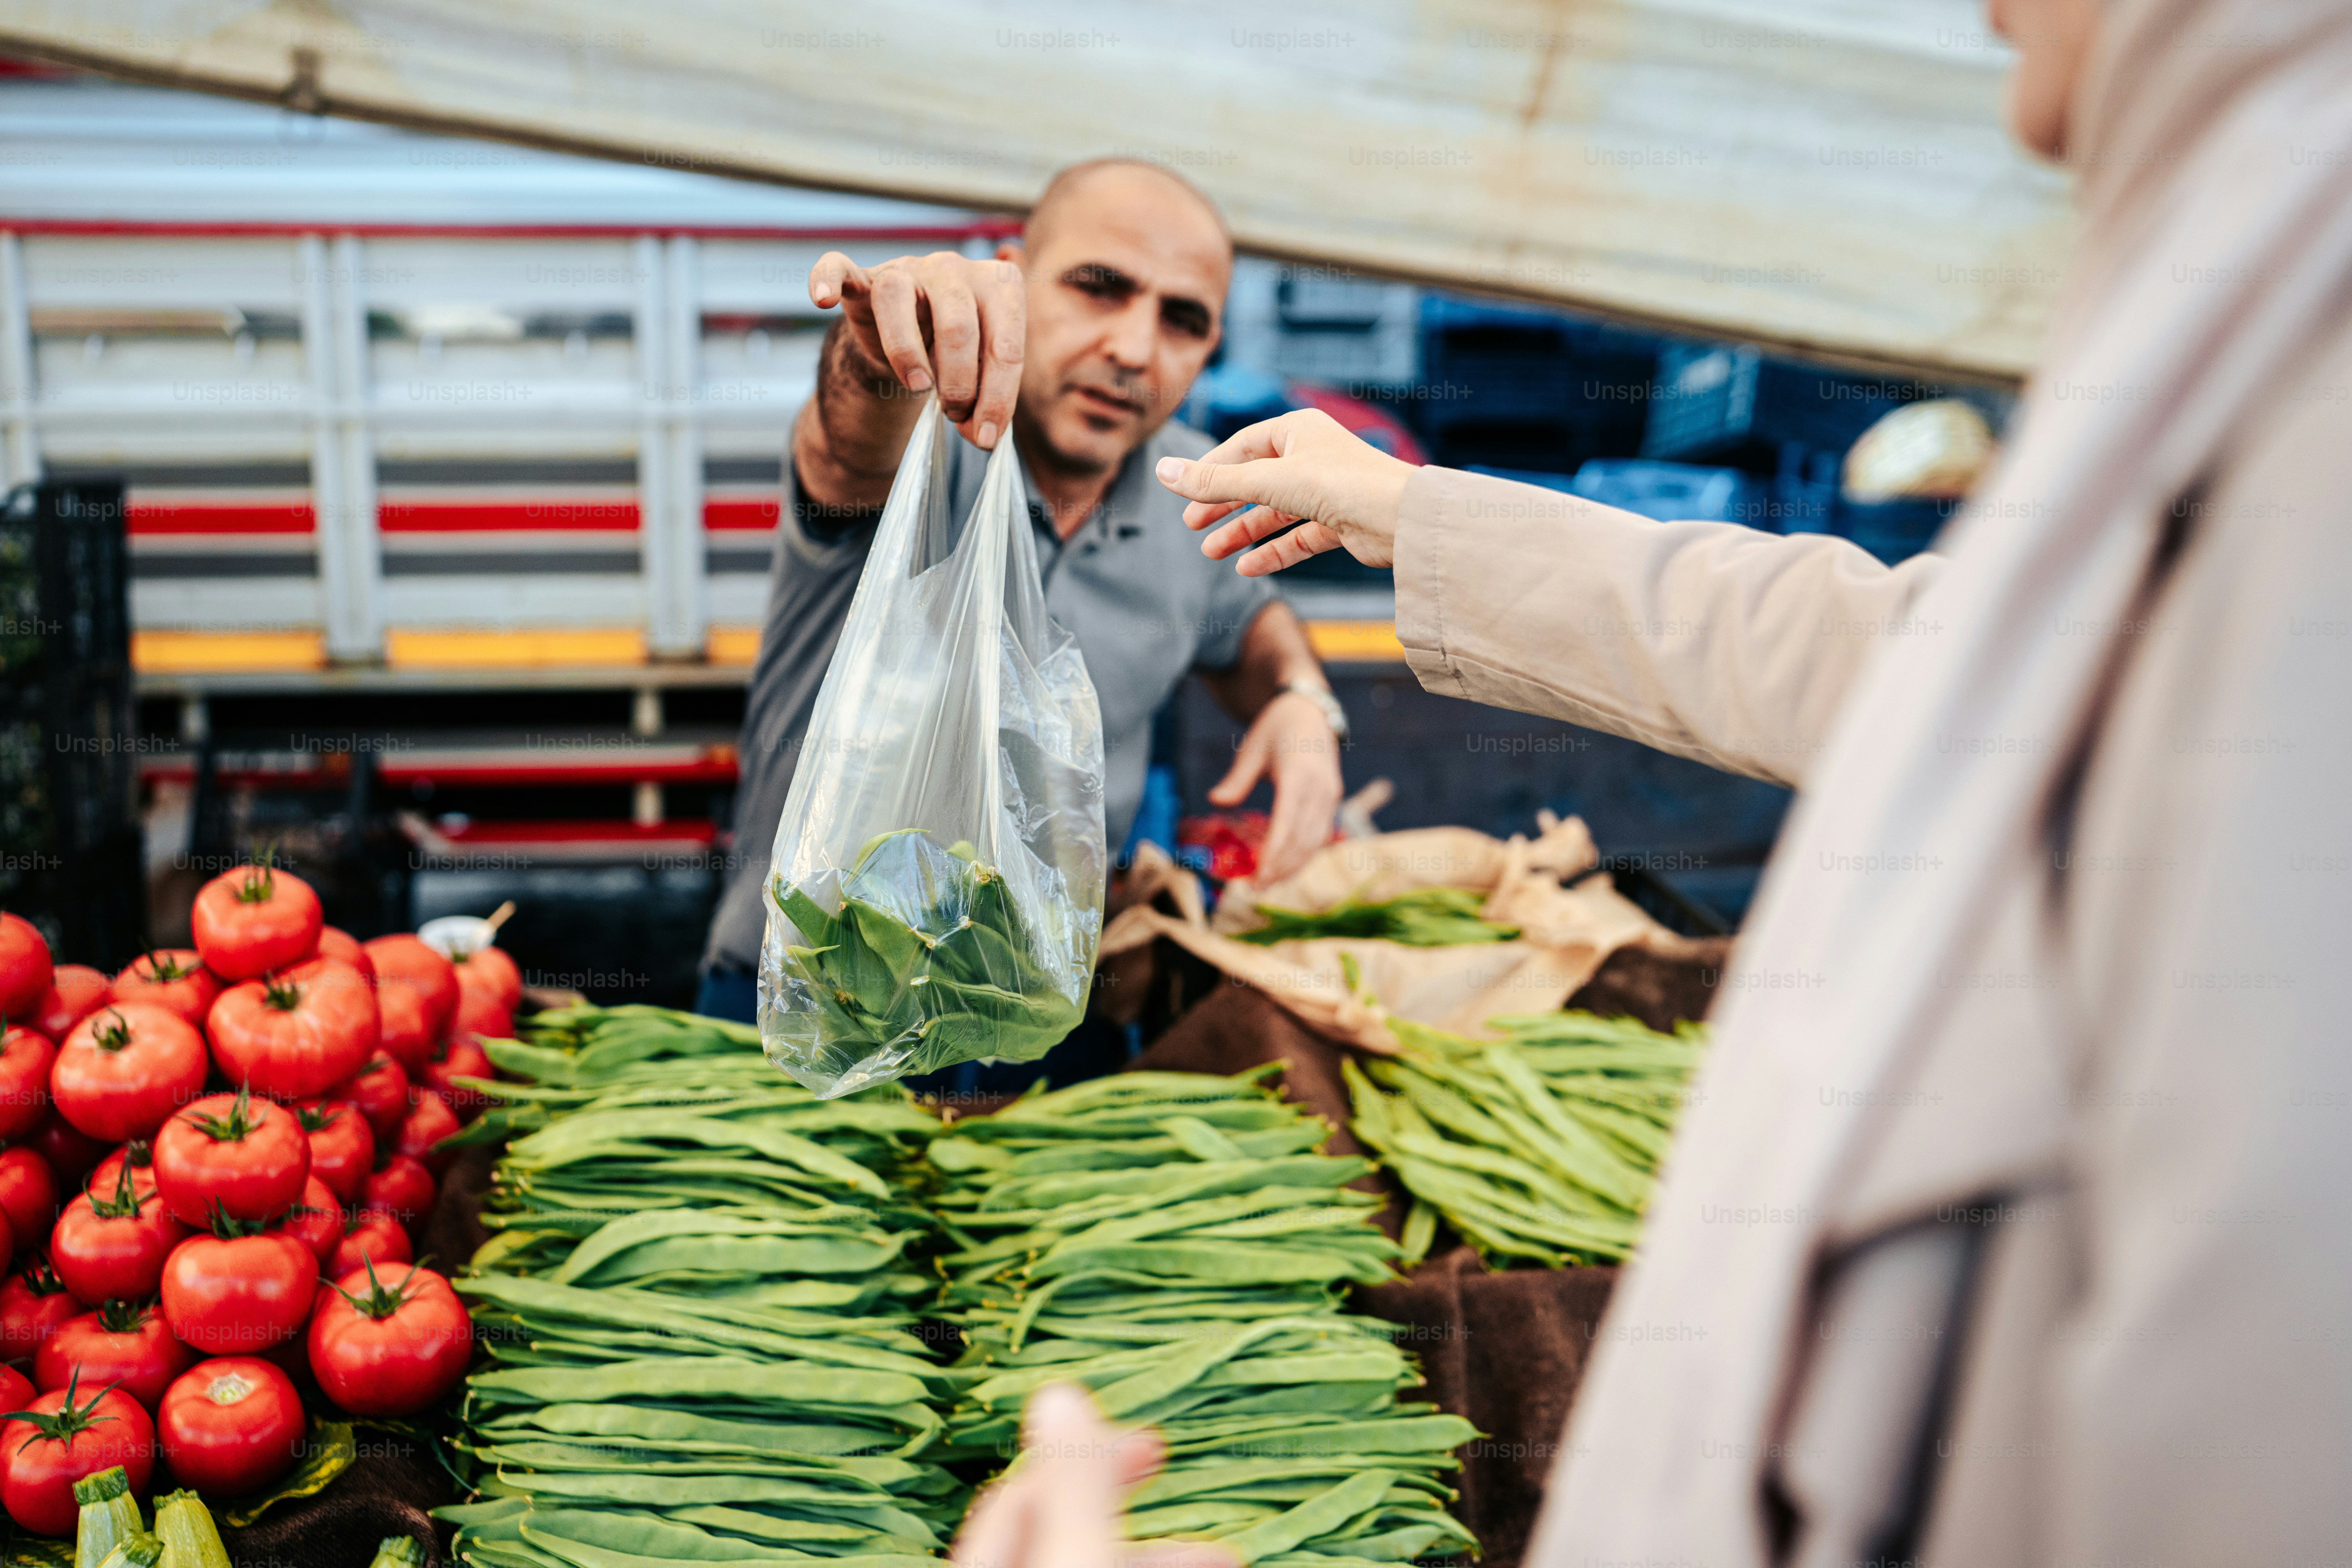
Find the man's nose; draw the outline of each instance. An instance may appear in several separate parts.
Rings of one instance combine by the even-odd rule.
[[[1158,310],[1156,301],[1143,295],[1129,300],[1109,324],[1105,350],[1121,369],[1139,372],[1149,366],[1157,335]]]

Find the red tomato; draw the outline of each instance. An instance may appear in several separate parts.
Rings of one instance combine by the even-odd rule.
[[[376,1049],[378,1024],[375,997],[365,975],[338,959],[320,958],[259,980],[245,982],[224,992],[213,1005],[205,1029],[224,1076],[274,1099],[289,1100],[313,1096],[350,1077]]]
[[[343,1277],[321,1301],[307,1335],[310,1364],[323,1392],[341,1409],[357,1415],[391,1416],[410,1415],[436,1402],[464,1375],[472,1350],[471,1324],[467,1310],[443,1275],[421,1268],[397,1265],[388,1269],[366,1268]]]
[[[167,1258],[161,1280],[161,1300],[166,1320],[178,1338],[212,1354],[257,1352],[299,1334],[313,1305],[318,1276],[316,1258],[303,1239],[279,1231],[257,1234],[194,1236],[182,1243]]]
[[[285,1371],[256,1356],[229,1356],[199,1363],[180,1375],[163,1394],[154,1426],[165,1457],[180,1483],[213,1496],[231,1496],[252,1492],[279,1479],[294,1467],[307,1426],[299,1397]]]
[[[495,1070],[481,1047],[469,1038],[452,1038],[440,1046],[424,1068],[423,1086],[454,1112],[461,1122],[469,1121],[492,1101],[492,1097],[481,1090],[458,1084],[459,1078],[484,1079],[495,1078]]]
[[[235,1220],[266,1222],[301,1198],[309,1169],[309,1145],[295,1111],[287,1107],[254,1100],[242,1088],[234,1094],[207,1095],[172,1117],[156,1135],[152,1158],[158,1193],[175,1217],[190,1226],[206,1226],[219,1212]]]
[[[446,1028],[458,999],[458,983],[451,962],[411,933],[381,937],[363,944],[376,970],[380,1045],[414,1076]]]
[[[462,994],[470,996],[478,995],[503,1012],[510,1013],[521,1003],[522,981],[512,957],[492,944],[467,952],[461,951],[451,955]]]
[[[394,1152],[373,1173],[363,1192],[362,1206],[389,1213],[412,1230],[422,1223],[433,1206],[436,1190],[434,1178],[424,1165],[409,1155]]]
[[[393,1145],[395,1153],[406,1155],[423,1164],[437,1181],[455,1158],[455,1151],[434,1152],[437,1142],[461,1130],[456,1114],[436,1094],[419,1093]]]
[[[50,951],[45,939],[32,923],[15,914],[0,911],[0,1016],[11,1021],[27,1019],[35,1014],[52,984],[53,970]]]
[[[289,1209],[275,1228],[298,1237],[311,1250],[322,1272],[332,1261],[343,1236],[343,1211],[333,1194],[315,1174],[309,1179],[300,1203]]]
[[[32,1399],[37,1392],[32,1383],[22,1373],[13,1366],[0,1365],[0,1403],[11,1410],[25,1408]]]
[[[85,1190],[103,1194],[111,1193],[117,1185],[121,1173],[128,1166],[134,1184],[142,1195],[152,1196],[156,1187],[151,1142],[135,1139],[107,1155],[90,1171],[84,1184]]]
[[[328,1098],[340,1099],[356,1105],[372,1128],[379,1146],[394,1140],[412,1106],[412,1084],[404,1067],[380,1049],[349,1081],[331,1091]]]
[[[110,998],[117,1003],[142,1002],[169,1008],[193,1025],[202,1026],[221,987],[219,979],[203,965],[201,955],[193,950],[160,950],[144,954],[121,971],[111,983]]]
[[[374,1162],[375,1140],[372,1127],[357,1107],[347,1100],[320,1099],[306,1100],[297,1107],[297,1116],[310,1142],[311,1175],[322,1182],[339,1202],[352,1203],[359,1199]]]
[[[335,959],[352,965],[373,981],[374,974],[373,963],[361,942],[344,931],[332,926],[322,926],[319,941],[317,956]]]
[[[52,982],[32,1023],[53,1041],[61,1040],[73,1025],[110,996],[110,981],[103,973],[85,964],[54,965]]]
[[[109,1145],[82,1132],[58,1115],[52,1105],[50,1115],[32,1138],[29,1145],[38,1150],[64,1181],[80,1180],[105,1154]]]
[[[45,1260],[35,1256],[0,1284],[0,1358],[12,1363],[29,1360],[63,1322],[79,1314],[81,1307]]]
[[[47,1234],[58,1215],[58,1184],[46,1160],[31,1147],[18,1147],[0,1151],[0,1213],[5,1213],[14,1235],[34,1240]]]
[[[513,1035],[512,1011],[478,994],[461,990],[460,1000],[445,1036],[446,1039],[473,1045],[481,1040],[511,1038]]]
[[[35,1383],[43,1391],[68,1386],[75,1378],[91,1387],[118,1387],[152,1412],[172,1381],[198,1360],[197,1354],[172,1335],[161,1313],[152,1306],[111,1300],[98,1310],[69,1320],[46,1342],[35,1358]]]
[[[10,1517],[29,1532],[52,1536],[71,1536],[79,1521],[79,1506],[73,1495],[73,1482],[116,1466],[124,1468],[134,1496],[144,1492],[152,1475],[155,1441],[154,1423],[136,1400],[120,1390],[105,1390],[84,1396],[76,1384],[42,1394],[20,1408],[27,1414],[0,1427],[0,1451],[8,1457],[5,1479],[0,1480],[0,1496]]]
[[[58,1222],[51,1238],[50,1261],[57,1275],[79,1300],[92,1306],[110,1300],[143,1299],[156,1293],[166,1258],[189,1233],[171,1214],[139,1168],[128,1168],[117,1163],[111,1186],[94,1180],[90,1189],[70,1200]]]
[[[409,1263],[414,1256],[406,1232],[395,1217],[386,1212],[363,1211],[347,1221],[341,1242],[323,1277],[339,1279],[373,1263],[379,1272],[393,1265]]]
[[[47,1121],[49,1112],[48,1082],[57,1050],[47,1037],[34,1029],[11,1025],[0,1036],[0,1139],[16,1140],[34,1133]]]
[[[79,1132],[111,1142],[152,1137],[172,1113],[201,1094],[209,1066],[202,1036],[180,1016],[153,1004],[119,1003],[100,1009],[79,1023],[60,1047],[51,1071],[50,1091],[59,1111]]]
[[[192,938],[207,968],[226,982],[246,980],[308,960],[315,952],[323,922],[317,894],[300,879],[266,864],[235,868],[208,881],[196,894],[190,915]]]

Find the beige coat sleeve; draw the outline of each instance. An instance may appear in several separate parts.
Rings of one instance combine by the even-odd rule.
[[[1940,558],[1921,554],[1890,569],[1854,544],[1825,535],[1775,536],[1729,523],[1657,521],[1546,489],[1431,467],[1408,482],[1396,542],[1397,630],[1412,670],[1429,691],[1570,721],[1725,769],[1790,785],[1801,784],[1854,676],[1883,637],[1932,634],[1910,608],[1943,567]]]

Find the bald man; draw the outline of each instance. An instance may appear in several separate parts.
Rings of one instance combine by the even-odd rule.
[[[1341,792],[1338,749],[1346,723],[1297,617],[1265,584],[1206,559],[1182,521],[1183,503],[1152,479],[1160,457],[1200,458],[1211,441],[1170,420],[1218,342],[1233,252],[1220,216],[1181,178],[1149,163],[1103,159],[1062,171],[1034,206],[1021,241],[981,260],[945,251],[861,268],[838,252],[820,258],[809,282],[814,303],[842,310],[823,348],[816,390],[794,423],[767,617],[741,740],[734,868],[706,951],[703,1011],[750,1019],[766,908],[761,893],[773,837],[813,707],[908,438],[933,387],[964,439],[952,443],[953,517],[968,514],[988,453],[1009,429],[1023,464],[1049,612],[1076,637],[1100,699],[1107,761],[1106,820],[1111,846],[1123,845],[1141,800],[1153,712],[1193,672],[1248,730],[1212,802],[1235,805],[1265,776],[1276,792],[1260,877],[1286,876],[1327,839]],[[1018,1072],[1064,1082],[1118,1065],[1103,1041],[1077,1039]]]

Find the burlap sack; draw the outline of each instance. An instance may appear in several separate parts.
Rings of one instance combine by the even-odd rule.
[[[1491,1016],[1557,1010],[1617,949],[1635,942],[1664,955],[1681,956],[1691,946],[1613,890],[1606,875],[1589,876],[1570,889],[1560,879],[1591,869],[1599,858],[1581,819],[1547,816],[1539,837],[1502,840],[1463,827],[1427,828],[1349,839],[1328,846],[1290,879],[1260,889],[1242,880],[1229,885],[1213,918],[1207,916],[1197,879],[1148,843],[1140,847],[1129,879],[1128,901],[1107,929],[1100,950],[1108,973],[1165,937],[1236,982],[1260,991],[1312,1029],[1374,1052],[1393,1053],[1399,1045],[1386,1020],[1395,1016],[1479,1038]],[[1264,922],[1261,905],[1316,912],[1350,898],[1375,900],[1433,886],[1467,888],[1485,892],[1484,916],[1522,928],[1517,941],[1423,949],[1374,940],[1328,938],[1257,946],[1236,938]],[[1351,985],[1343,959],[1352,959],[1357,974]]]

